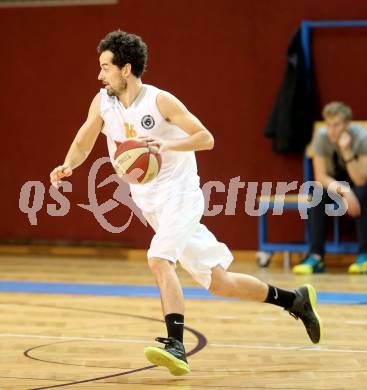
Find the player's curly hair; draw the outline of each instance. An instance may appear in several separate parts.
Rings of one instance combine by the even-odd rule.
[[[116,30],[107,34],[104,39],[102,39],[98,46],[98,51],[100,54],[105,51],[111,51],[113,55],[112,63],[121,69],[125,64],[130,63],[132,72],[136,77],[140,78],[146,69],[147,55],[147,46],[143,41],[141,37],[134,34],[131,34],[120,30]]]

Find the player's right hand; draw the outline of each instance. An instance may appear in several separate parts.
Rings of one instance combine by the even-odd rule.
[[[65,165],[61,165],[57,167],[50,173],[50,180],[52,185],[57,188],[59,187],[61,181],[64,177],[68,177],[72,175],[72,170],[69,166]]]

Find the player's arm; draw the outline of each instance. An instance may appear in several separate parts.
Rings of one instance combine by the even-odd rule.
[[[367,180],[367,155],[360,155],[358,158],[358,162],[360,170],[363,180],[361,185],[362,185],[366,184]]]
[[[186,132],[188,136],[182,139],[160,140],[154,137],[144,137],[149,144],[158,146],[161,151],[167,150],[180,151],[192,151],[209,150],[214,147],[214,139],[212,135],[204,126],[197,117],[192,114],[184,105],[184,104],[168,92],[162,91],[157,97],[157,105],[162,116],[169,122],[177,126],[185,132]]]
[[[81,165],[86,159],[92,150],[103,125],[103,120],[100,114],[99,106],[100,102],[100,96],[98,93],[93,100],[90,106],[87,118],[83,125],[82,125],[74,139],[66,156],[63,164],[57,167],[51,172],[50,177],[51,183],[56,186],[62,178],[72,175],[72,170]]]
[[[353,182],[356,186],[363,186],[367,181],[367,155],[362,155],[357,158],[350,157],[345,159],[346,162],[347,160],[346,167],[349,175]]]
[[[353,151],[351,146],[352,142],[352,138],[349,132],[343,131],[340,135],[337,141],[339,147],[341,151],[342,156],[345,162],[347,171],[354,184],[357,186],[362,186],[366,183],[367,179],[367,161],[367,156],[361,154],[357,159]],[[362,142],[362,148],[366,146],[366,138]]]
[[[349,214],[354,217],[358,216],[361,212],[361,208],[358,199],[354,193],[349,187],[336,180],[327,173],[327,167],[326,160],[324,157],[316,155],[313,159],[313,164],[315,180],[321,183],[323,187],[329,190],[337,193],[342,196],[346,203],[348,215]]]
[[[330,185],[335,186],[335,188],[338,193],[342,193],[350,190],[327,173],[327,165],[326,158],[322,156],[316,155],[312,158],[313,163],[314,177],[316,181],[320,183],[325,189],[330,188]]]

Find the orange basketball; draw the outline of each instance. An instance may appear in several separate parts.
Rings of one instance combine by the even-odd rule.
[[[153,180],[158,174],[160,170],[162,161],[161,156],[156,147],[149,147],[146,142],[136,139],[129,139],[121,143],[116,141],[117,147],[114,157],[114,161],[113,165],[119,177],[128,183],[135,184],[144,184]]]

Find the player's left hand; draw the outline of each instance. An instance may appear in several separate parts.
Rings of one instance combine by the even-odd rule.
[[[169,142],[169,141],[153,136],[140,136],[139,139],[146,142],[147,143],[149,147],[154,147],[158,148],[158,152],[163,152],[169,150],[170,143]]]

